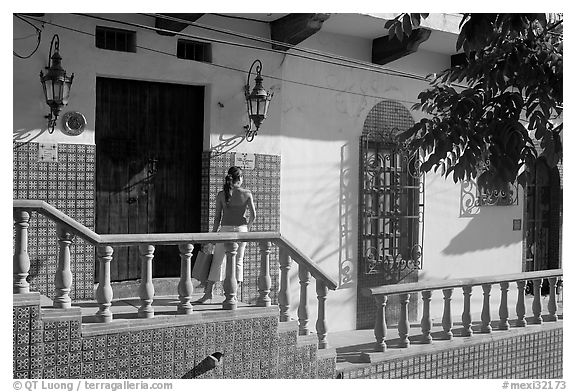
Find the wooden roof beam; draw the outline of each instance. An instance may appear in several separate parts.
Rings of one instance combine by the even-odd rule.
[[[385,36],[374,39],[372,45],[372,62],[376,64],[383,65],[401,58],[417,51],[418,47],[430,37],[431,30],[423,28],[418,28],[420,29],[413,30],[409,37],[405,37],[401,42],[393,36]]]
[[[311,14],[313,13],[307,14],[299,13],[297,14],[289,14],[270,23],[271,27],[271,36],[272,40],[286,43],[292,45],[296,45],[317,32],[321,29],[323,22],[329,18],[330,14]],[[288,46],[279,45],[273,44],[273,49],[282,50],[289,50]]]
[[[161,31],[157,31],[158,34],[168,36],[174,36],[174,34],[181,31],[189,25],[186,23],[174,21],[160,17],[155,17],[155,27],[160,29],[174,31],[175,33],[170,33]],[[188,13],[174,13],[168,14],[160,14],[171,17],[185,20],[190,22],[194,22],[200,18],[204,13],[196,13],[192,14]]]

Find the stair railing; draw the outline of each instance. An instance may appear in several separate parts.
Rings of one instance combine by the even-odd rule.
[[[266,307],[271,305],[270,255],[272,244],[279,246],[280,266],[280,282],[279,295],[280,321],[289,321],[288,309],[290,305],[288,274],[292,260],[298,264],[300,283],[300,301],[298,309],[299,333],[303,335],[309,334],[307,288],[311,276],[315,279],[318,302],[316,329],[319,348],[327,348],[326,301],[328,290],[335,290],[338,284],[326,274],[309,258],[277,232],[258,232],[238,233],[234,232],[200,233],[122,234],[97,234],[49,204],[40,200],[13,200],[15,243],[13,260],[14,294],[29,292],[28,274],[31,266],[28,251],[28,227],[32,210],[56,223],[59,246],[58,262],[54,280],[55,284],[54,307],[65,309],[72,307],[70,295],[73,278],[70,263],[70,245],[76,236],[95,246],[99,271],[99,281],[95,295],[99,308],[96,314],[98,321],[104,323],[112,321],[113,315],[111,310],[113,291],[110,280],[110,265],[113,261],[114,247],[138,246],[141,263],[141,281],[138,291],[140,302],[138,313],[139,318],[154,318],[154,287],[152,277],[152,267],[156,245],[178,245],[181,261],[181,270],[178,288],[179,302],[177,306],[177,314],[190,314],[194,311],[191,301],[193,290],[191,275],[191,258],[195,245],[220,242],[225,244],[226,258],[226,277],[223,283],[225,300],[222,304],[222,309],[233,310],[237,309],[237,287],[234,262],[239,242],[257,242],[260,246],[260,269],[257,282],[259,295],[255,306]]]
[[[433,281],[379,286],[362,289],[362,295],[372,296],[376,304],[376,315],[374,333],[376,339],[375,350],[383,352],[387,350],[386,337],[388,328],[386,324],[385,313],[388,297],[397,294],[400,298],[400,316],[398,324],[399,342],[399,347],[410,347],[410,341],[408,337],[410,332],[410,325],[407,314],[410,294],[415,293],[421,293],[423,306],[421,324],[421,335],[420,342],[426,344],[432,343],[433,339],[431,335],[432,322],[430,314],[430,304],[433,291],[441,290],[443,295],[442,340],[450,340],[453,336],[452,330],[453,326],[451,303],[453,293],[455,288],[462,288],[463,300],[462,322],[463,330],[461,336],[470,336],[474,333],[472,327],[471,298],[473,287],[477,286],[482,288],[482,304],[479,333],[492,333],[490,302],[490,294],[493,285],[498,285],[500,289],[500,300],[498,312],[499,317],[497,328],[501,330],[510,330],[508,299],[508,293],[510,282],[515,282],[518,289],[515,307],[517,318],[514,326],[521,327],[527,327],[525,298],[526,294],[526,281],[532,281],[533,285],[532,319],[531,324],[543,324],[542,310],[541,287],[544,278],[548,280],[550,289],[547,306],[548,313],[547,321],[558,321],[557,309],[558,307],[557,294],[561,289],[559,282],[563,275],[563,269],[550,270],[527,272],[476,278]]]

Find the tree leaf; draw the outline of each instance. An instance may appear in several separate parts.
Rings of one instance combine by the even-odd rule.
[[[411,13],[410,15],[413,28],[418,28],[420,25],[421,21],[421,17],[419,13]]]
[[[403,17],[403,29],[406,36],[410,36],[412,32],[412,25],[411,18],[409,14],[405,14]]]
[[[563,38],[561,25],[558,34],[549,34],[546,30],[532,31],[538,14],[463,14],[456,46],[458,51],[463,51],[468,61],[464,64],[449,68],[428,79],[431,86],[418,95],[419,104],[414,104],[414,108],[428,114],[429,118],[410,138],[410,148],[418,148],[429,154],[428,165],[424,165],[422,171],[427,168],[446,169],[445,173],[456,181],[483,175],[478,168],[480,163],[489,157],[490,165],[482,180],[499,187],[515,179],[523,172],[530,173],[530,165],[534,165],[536,155],[535,141],[538,141],[550,164],[555,164],[560,161],[562,154],[561,140],[549,121],[552,116],[563,112]],[[408,33],[405,14],[401,15],[391,35],[397,36],[399,32]],[[414,14],[409,14],[413,32],[416,25]],[[464,82],[467,86],[461,89],[450,84]],[[520,124],[523,117],[529,122]]]
[[[397,23],[394,28],[395,32],[395,36],[401,43],[403,40],[404,34],[401,23]]]

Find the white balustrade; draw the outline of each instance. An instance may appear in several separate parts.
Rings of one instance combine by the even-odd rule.
[[[191,303],[193,292],[193,286],[191,278],[191,259],[194,248],[194,244],[178,244],[181,262],[181,269],[180,278],[178,286],[179,302],[177,309],[177,314],[193,314],[193,307]]]
[[[27,280],[30,268],[30,260],[28,252],[28,230],[30,217],[30,213],[28,211],[21,209],[15,209],[13,213],[15,236],[15,252],[13,258],[13,294],[29,293],[29,284]]]
[[[256,306],[267,307],[271,305],[271,299],[269,295],[271,290],[270,262],[271,244],[269,241],[260,242],[260,250],[261,256],[260,273],[257,281],[259,296],[256,302]]]
[[[300,292],[300,300],[298,308],[299,331],[299,335],[308,335],[309,333],[308,323],[309,319],[308,308],[308,299],[307,288],[310,282],[310,274],[307,269],[303,265],[299,265],[298,274],[299,274]]]
[[[152,305],[154,298],[154,287],[152,279],[152,264],[154,256],[155,247],[152,245],[140,245],[139,249],[141,264],[141,280],[139,288],[140,303],[141,305],[138,310],[138,316],[141,318],[154,318],[154,309]]]
[[[113,251],[112,246],[97,246],[97,255],[99,262],[99,282],[96,291],[96,299],[99,305],[99,309],[96,314],[97,317],[100,322],[111,322],[113,317],[110,309],[112,301],[113,295],[110,279],[110,263],[112,259]]]
[[[473,334],[472,326],[471,305],[471,298],[473,287],[468,285],[462,287],[463,291],[464,300],[463,307],[462,319],[463,329],[462,336],[472,336]]]
[[[516,282],[517,284],[517,297],[516,312],[517,316],[516,327],[524,327],[528,324],[525,318],[526,311],[525,302],[525,298],[526,280],[520,280]]]
[[[403,293],[399,295],[400,301],[400,318],[398,324],[399,340],[399,347],[410,347],[410,342],[408,337],[409,335],[410,325],[408,319],[408,311],[409,297],[409,293]]]
[[[383,295],[375,295],[374,299],[376,303],[376,314],[374,332],[376,340],[376,351],[386,351],[387,347],[385,340],[387,333],[387,326],[386,321],[385,312],[387,301],[387,296]]]
[[[323,281],[316,279],[316,290],[318,302],[318,316],[316,324],[316,330],[318,338],[318,348],[323,349],[328,347],[327,336],[326,313],[326,303],[325,305],[328,289],[326,285]]]
[[[541,293],[542,279],[532,279],[533,285],[533,292],[534,298],[532,303],[533,319],[533,324],[541,324],[543,320],[541,314],[542,307],[541,302]]]
[[[58,308],[67,309],[71,307],[71,302],[70,293],[72,285],[72,275],[70,261],[70,246],[75,236],[69,232],[65,226],[57,225],[57,233],[59,248],[58,262],[54,280],[55,288],[55,297],[53,301],[53,307]]]
[[[509,315],[508,308],[508,296],[509,282],[500,282],[501,292],[501,298],[499,310],[499,315],[500,319],[499,324],[499,329],[504,330],[509,330],[510,326],[508,319]]]
[[[548,279],[550,291],[549,296],[548,304],[547,308],[549,313],[549,317],[551,321],[557,321],[558,317],[556,313],[557,311],[556,287],[557,283],[557,277],[549,277]]]
[[[490,305],[490,293],[492,285],[490,284],[482,284],[483,296],[483,305],[481,315],[481,326],[480,330],[484,333],[488,333],[492,332],[491,322]]]
[[[525,277],[533,282],[534,292],[534,299],[532,303],[535,324],[543,323],[541,297],[541,287],[543,279],[547,279],[550,285],[550,291],[547,308],[548,316],[544,319],[553,322],[558,320],[557,287],[559,279],[562,275],[562,270],[552,270],[548,271],[536,271],[483,278],[457,279],[450,281],[421,282],[382,286],[364,289],[362,295],[371,295],[376,303],[374,334],[376,341],[374,351],[379,352],[390,351],[385,340],[387,333],[387,328],[385,314],[388,297],[392,295],[398,296],[400,305],[400,313],[398,321],[399,348],[410,347],[409,330],[410,326],[407,316],[409,300],[409,293],[420,292],[422,297],[422,315],[421,324],[422,334],[419,338],[419,343],[426,344],[432,342],[432,321],[430,316],[431,298],[434,290],[442,290],[443,294],[442,333],[445,339],[453,339],[451,299],[454,287],[461,287],[463,291],[462,334],[459,336],[468,337],[473,335],[472,324],[471,298],[474,285],[481,287],[483,295],[482,306],[480,317],[480,331],[486,333],[492,333],[490,303],[490,294],[493,284],[498,284],[501,292],[498,313],[499,317],[498,330],[507,331],[511,329],[510,325],[508,305],[508,294],[511,282],[516,282],[518,289],[518,295],[516,301],[516,313],[518,317],[515,325],[522,328],[527,325],[525,315],[525,296],[526,280],[520,277]]]
[[[166,234],[97,234],[45,202],[38,200],[14,200],[13,216],[14,220],[13,291],[17,294],[29,292],[30,257],[28,253],[28,232],[31,210],[39,213],[57,224],[58,260],[54,278],[55,290],[54,307],[65,309],[72,308],[71,290],[73,282],[71,248],[73,239],[77,236],[95,247],[99,269],[95,297],[98,304],[96,319],[104,324],[113,320],[112,306],[113,294],[111,283],[111,264],[115,247],[138,246],[141,266],[141,279],[138,291],[140,302],[138,318],[154,318],[154,309],[152,305],[154,301],[153,266],[155,245],[178,244],[180,259],[180,277],[177,289],[178,297],[177,314],[191,314],[194,309],[191,302],[194,290],[191,275],[191,259],[195,243],[205,243],[211,239],[204,233],[174,233],[173,237]],[[317,267],[314,262],[304,255],[277,232],[251,233],[247,242],[258,242],[260,246],[260,269],[257,281],[258,293],[257,306],[267,307],[271,305],[272,278],[270,268],[270,258],[272,243],[279,247],[280,277],[278,300],[280,311],[280,321],[290,321],[290,284],[289,273],[293,259],[299,264],[300,298],[298,308],[299,335],[310,334],[308,299],[308,287],[313,276],[316,281],[316,291],[318,303],[316,327],[319,348],[328,348],[326,320],[326,302],[328,290],[336,290],[337,284]],[[222,239],[222,234],[214,235],[215,242],[224,242],[226,254],[226,276],[223,283],[225,299],[222,305],[223,309],[233,310],[237,308],[237,291],[236,262],[238,243]]]
[[[448,340],[452,339],[453,335],[452,329],[453,325],[451,313],[451,297],[453,293],[453,288],[443,289],[444,299],[444,310],[442,320],[443,334],[444,338]]]
[[[432,343],[433,340],[431,335],[432,321],[430,313],[430,305],[432,294],[432,290],[423,290],[421,296],[422,294],[423,306],[423,313],[421,321],[422,337],[422,342],[427,344]]]
[[[285,322],[290,320],[288,313],[290,302],[289,283],[289,279],[288,275],[291,267],[291,260],[289,256],[287,251],[281,247],[279,250],[280,278],[280,285],[278,297],[278,301],[280,312],[280,322]]]

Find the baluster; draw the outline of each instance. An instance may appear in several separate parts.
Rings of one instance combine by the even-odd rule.
[[[549,299],[547,308],[549,313],[550,320],[553,321],[557,321],[558,317],[556,313],[557,311],[556,287],[557,281],[557,277],[549,277],[548,279],[549,283],[550,291]]]
[[[387,295],[374,295],[374,299],[376,304],[377,309],[375,323],[374,332],[376,340],[376,345],[375,349],[382,352],[386,351],[387,347],[385,340],[387,332],[387,327],[385,315],[385,310],[387,302]]]
[[[13,213],[15,236],[15,252],[13,258],[13,293],[17,294],[22,293],[29,293],[29,284],[27,280],[30,268],[30,261],[28,251],[28,230],[30,217],[30,213],[26,210],[16,209]]]
[[[95,313],[100,322],[108,322],[112,321],[112,313],[110,309],[113,296],[113,292],[110,281],[110,263],[112,259],[113,249],[111,246],[97,246],[97,255],[99,262],[99,281],[96,293],[96,299],[99,305],[99,310]]]
[[[516,327],[525,327],[527,324],[525,317],[526,310],[525,307],[525,293],[526,281],[522,280],[516,282],[518,290],[517,298],[516,311],[517,316]]]
[[[68,232],[64,226],[57,225],[57,234],[59,245],[59,253],[57,269],[55,275],[54,281],[55,287],[55,297],[52,305],[56,308],[60,308],[67,309],[71,307],[71,299],[69,295],[73,280],[70,263],[70,246],[73,240],[74,235]]]
[[[299,335],[308,335],[309,333],[308,323],[309,319],[308,308],[308,297],[307,288],[310,282],[310,274],[306,268],[302,265],[299,265],[299,271],[298,269],[300,288],[300,300],[298,308],[299,326]]]
[[[280,322],[289,321],[289,317],[288,313],[290,301],[289,288],[289,281],[288,277],[289,271],[291,267],[291,260],[286,250],[282,246],[279,250],[280,278],[280,287],[278,297],[278,302],[280,310]]]
[[[488,333],[492,332],[492,328],[490,324],[491,320],[490,309],[490,298],[491,284],[482,284],[483,294],[483,306],[481,316],[481,332]]]
[[[225,299],[222,304],[222,309],[231,310],[235,310],[237,307],[237,288],[238,286],[236,278],[236,258],[238,247],[238,242],[225,242],[226,262],[226,275],[223,284]]]
[[[140,245],[139,250],[141,262],[141,282],[139,288],[139,293],[141,306],[138,310],[138,316],[141,318],[154,318],[154,308],[151,306],[154,298],[154,286],[152,280],[152,264],[155,248],[153,245]]]
[[[499,315],[500,319],[499,324],[499,330],[507,330],[511,327],[508,320],[509,316],[507,300],[508,300],[508,296],[509,282],[500,282],[501,292],[501,298],[499,310]]]
[[[323,281],[316,279],[316,290],[318,302],[318,318],[316,324],[316,329],[318,337],[318,348],[323,349],[328,347],[327,336],[327,330],[325,310],[325,305],[328,289],[326,285]]]
[[[430,306],[432,291],[426,290],[428,291],[422,291],[423,309],[423,313],[421,321],[422,337],[422,342],[427,344],[432,343],[432,339],[431,332],[432,322],[430,314]]]
[[[450,340],[453,336],[452,327],[453,325],[451,313],[451,297],[453,292],[453,288],[442,289],[444,296],[444,308],[442,320],[443,334],[445,339]]]
[[[542,310],[541,301],[541,291],[542,279],[533,279],[533,289],[534,299],[532,303],[532,309],[534,317],[533,321],[535,325],[536,324],[542,324],[541,308]]]
[[[462,318],[463,328],[462,336],[473,336],[472,323],[471,308],[470,303],[472,292],[472,286],[462,286],[464,299]]]
[[[178,286],[178,293],[180,302],[177,307],[177,314],[193,314],[193,307],[191,303],[191,299],[193,294],[193,286],[191,278],[191,259],[194,248],[194,244],[180,244],[178,245],[181,261],[181,274]]]
[[[408,315],[409,293],[399,294],[400,300],[400,319],[398,323],[398,329],[400,340],[399,347],[410,347],[410,342],[408,338],[410,325],[409,326]]]
[[[258,286],[259,296],[256,302],[256,306],[267,307],[271,305],[271,299],[269,296],[271,289],[270,264],[269,260],[271,251],[271,243],[267,241],[260,242],[261,261],[260,272],[258,278]]]

